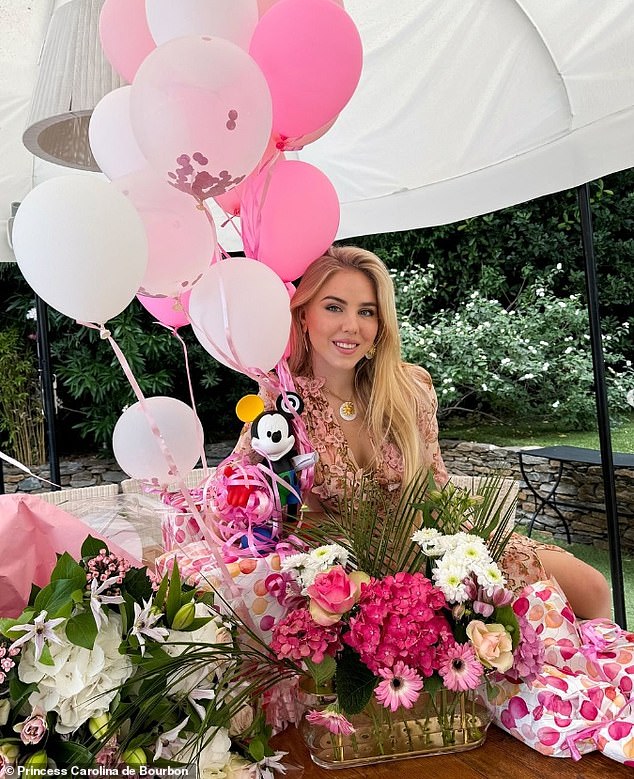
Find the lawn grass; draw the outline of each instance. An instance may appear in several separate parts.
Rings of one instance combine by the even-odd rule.
[[[483,423],[478,419],[450,417],[447,421],[439,420],[441,438],[488,443],[500,446],[542,446],[565,445],[599,449],[599,440],[597,431],[567,432],[560,432],[552,426],[529,421],[515,424],[501,424]],[[613,450],[628,453],[634,453],[634,413],[629,415],[625,422],[615,427],[611,432]]]

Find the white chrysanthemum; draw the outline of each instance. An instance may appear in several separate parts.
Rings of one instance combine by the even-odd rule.
[[[309,554],[310,559],[319,565],[320,570],[324,570],[334,565],[339,564],[343,566],[347,564],[349,556],[348,551],[338,544],[329,544],[318,547]]]
[[[412,539],[421,546],[421,549],[426,556],[433,557],[442,556],[448,551],[454,548],[456,544],[456,539],[455,535],[442,535],[437,529],[427,528],[415,532]]]
[[[453,603],[460,603],[467,600],[467,592],[464,584],[465,572],[464,568],[459,562],[455,563],[445,555],[437,564],[434,569],[432,575],[433,580],[436,585],[443,593],[448,602]]]
[[[441,533],[436,528],[423,528],[414,532],[411,539],[420,546],[424,554],[428,556],[436,556],[444,553],[444,550],[439,542],[442,537]]]
[[[504,586],[506,583],[506,579],[499,567],[495,562],[492,561],[480,571],[476,572],[478,584],[488,590],[500,586]]]
[[[71,733],[89,719],[106,713],[120,686],[132,675],[134,668],[129,657],[118,652],[122,637],[120,616],[111,612],[97,634],[93,649],[89,650],[70,643],[61,629],[56,631],[63,641],[62,645],[50,644],[50,649],[53,665],[45,665],[35,659],[35,649],[32,642],[26,646],[20,658],[18,674],[22,682],[38,684],[38,690],[29,695],[29,702],[32,707],[38,706],[48,712],[54,711],[59,714],[55,730],[60,733]]]
[[[471,571],[487,565],[492,561],[489,553],[482,539],[474,536],[468,536],[469,540],[462,540],[457,547],[453,550],[453,554],[460,557]]]
[[[281,570],[287,572],[304,568],[309,558],[309,555],[305,553],[298,553],[284,557],[281,561]]]

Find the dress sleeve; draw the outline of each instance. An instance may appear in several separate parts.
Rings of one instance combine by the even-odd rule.
[[[438,438],[439,432],[437,420],[438,403],[436,393],[431,376],[426,370],[419,366],[410,365],[410,369],[413,381],[417,388],[418,408],[417,414],[418,426],[421,437],[424,459],[432,470],[436,484],[440,487],[444,486],[449,478],[441,453]]]

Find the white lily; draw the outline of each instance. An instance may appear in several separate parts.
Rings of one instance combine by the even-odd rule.
[[[161,757],[166,760],[170,760],[180,751],[187,741],[187,739],[179,737],[179,733],[183,730],[189,721],[189,717],[186,717],[183,721],[171,730],[160,734],[156,742],[153,761],[157,761]]]
[[[46,621],[47,611],[43,610],[34,620],[32,624],[16,625],[8,629],[11,632],[24,631],[24,635],[15,641],[8,649],[11,650],[17,648],[34,638],[35,644],[35,661],[39,660],[43,651],[46,639],[47,640],[60,645],[64,644],[53,631],[56,626],[64,622],[66,618],[58,618]]]
[[[124,603],[124,599],[121,595],[115,596],[110,596],[101,594],[111,586],[119,582],[118,577],[112,577],[107,579],[100,585],[97,579],[93,579],[91,583],[90,596],[90,605],[98,630],[100,630],[102,623],[106,619],[101,607],[106,604],[119,604]]]
[[[286,774],[287,768],[281,761],[288,753],[279,751],[272,756],[265,757],[258,762],[251,765],[249,769],[253,779],[274,779],[274,772],[278,772],[283,775]]]
[[[144,654],[145,648],[145,637],[149,638],[158,642],[164,642],[169,635],[169,631],[165,628],[161,627],[154,627],[155,623],[161,618],[162,613],[152,613],[152,599],[148,601],[143,601],[143,610],[135,601],[134,606],[135,616],[133,625],[130,632],[136,637],[139,643],[142,655]]]
[[[209,689],[198,688],[190,691],[187,697],[189,701],[201,720],[204,720],[206,715],[206,711],[204,707],[195,701],[202,700],[214,700],[216,696],[215,690]]]

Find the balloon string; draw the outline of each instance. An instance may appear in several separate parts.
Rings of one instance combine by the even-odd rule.
[[[240,594],[231,576],[219,550],[219,545],[208,525],[204,520],[189,491],[168,448],[157,424],[148,407],[146,399],[133,373],[125,356],[104,325],[98,325],[77,320],[79,324],[99,331],[102,339],[108,341],[116,356],[138,400],[152,432],[168,465],[168,474],[175,476],[175,481],[185,500],[192,515],[196,519],[215,558],[222,576],[233,598],[240,599]]]
[[[258,168],[257,175],[259,175],[266,169],[266,175],[259,199],[257,197],[254,190],[255,222],[251,231],[245,231],[244,240],[245,253],[252,258],[259,259],[260,239],[262,216],[262,212],[268,192],[274,166],[280,156],[281,152],[278,149],[268,160]]]
[[[187,346],[184,340],[178,332],[178,328],[167,325],[157,320],[155,323],[168,329],[171,333],[181,344],[183,351],[187,379],[192,409],[197,416],[195,399],[191,377]],[[201,461],[205,474],[208,472],[208,465],[206,457],[202,428],[199,424],[196,428]]]
[[[212,228],[215,236],[216,234],[215,224],[211,213],[204,200],[198,200],[198,208],[203,211]],[[225,227],[229,221],[237,233],[239,238],[242,239],[242,234],[241,232],[234,223],[234,216],[229,214],[223,209],[221,210],[229,217],[226,221],[222,223],[221,227]],[[217,235],[216,238],[216,243],[222,254],[226,257],[230,256],[217,241]]]
[[[34,473],[26,466],[17,460],[0,451],[0,460],[3,460],[9,464],[44,483],[49,484],[62,490],[62,486]]]
[[[225,286],[221,275],[219,278],[219,289],[225,337],[231,356],[231,358],[219,349],[219,353],[223,356],[223,359],[230,359],[233,367],[251,378],[259,384],[263,385],[273,393],[279,393],[280,387],[278,377],[265,372],[258,368],[245,366],[240,359],[234,344],[229,319],[229,314]],[[218,347],[212,341],[214,348]]]
[[[302,453],[315,452],[314,447],[309,437],[305,423],[300,414],[298,414],[292,404],[286,403],[293,415],[294,430],[297,438],[299,451]],[[281,359],[276,367],[276,373],[280,382],[280,386],[285,395],[288,392],[296,392],[294,381],[286,359]],[[314,473],[315,469],[314,464],[309,467],[300,470],[298,475],[300,486],[300,492],[304,493],[308,492],[312,489],[314,482]]]

